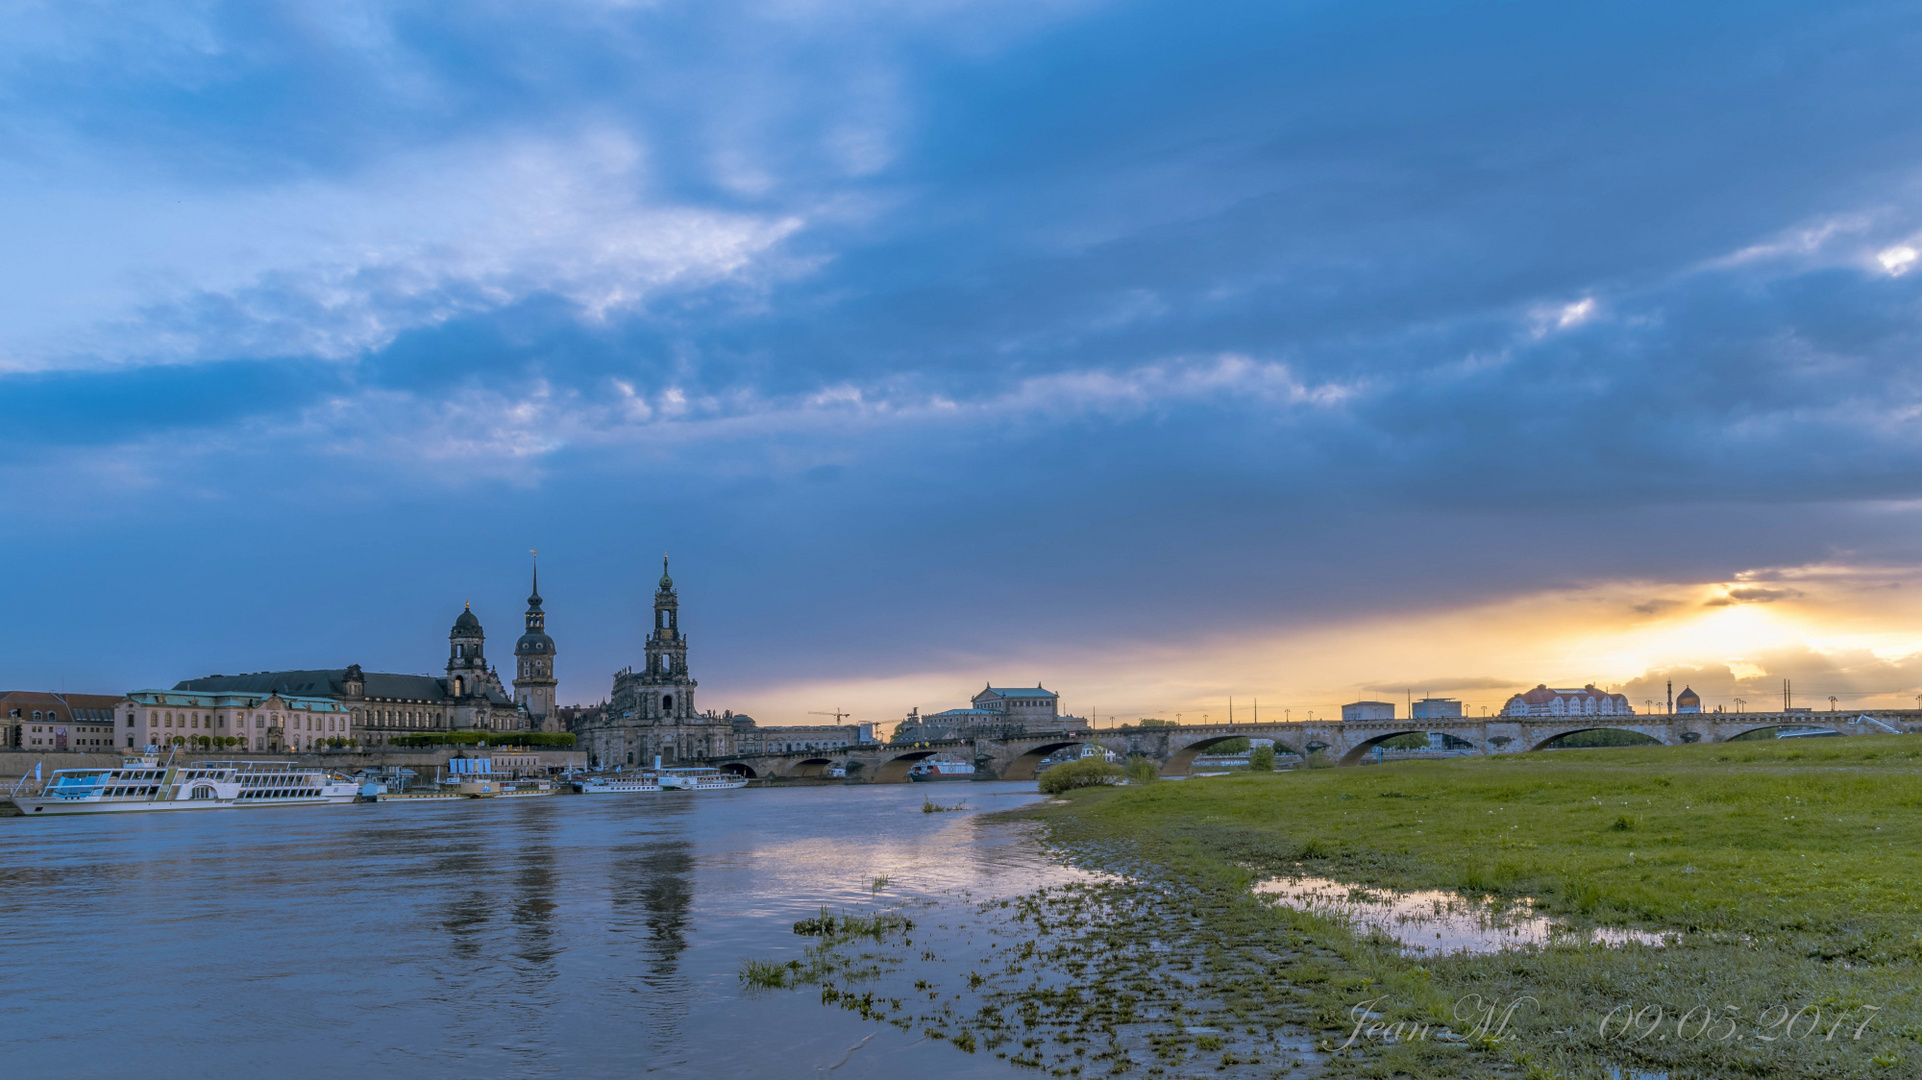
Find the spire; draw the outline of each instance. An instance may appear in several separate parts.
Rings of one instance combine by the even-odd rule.
[[[669,572],[669,564],[668,557],[664,552],[663,559],[663,573],[658,586],[659,591],[664,593],[673,592],[674,584]]]
[[[530,555],[533,556],[532,591],[528,601],[531,608],[538,608],[542,603],[538,588],[538,571],[537,550],[530,548]]]

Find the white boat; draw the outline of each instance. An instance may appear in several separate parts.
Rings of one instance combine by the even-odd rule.
[[[646,773],[635,774],[590,776],[573,781],[573,788],[577,793],[587,794],[659,793],[663,787],[654,775]]]
[[[936,758],[922,760],[909,767],[908,777],[911,782],[927,782],[971,780],[976,770],[974,765],[960,761]]]
[[[200,761],[177,765],[150,757],[126,758],[120,767],[59,769],[35,791],[24,777],[7,796],[26,815],[188,810],[350,803],[356,800],[359,788],[355,781],[292,762],[238,762]]]
[[[746,777],[712,768],[690,767],[660,769],[657,774],[660,788],[666,790],[704,791],[737,789],[745,786],[748,782]]]

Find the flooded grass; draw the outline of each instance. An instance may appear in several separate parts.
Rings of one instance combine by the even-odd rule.
[[[949,805],[937,803],[930,799],[925,799],[922,808],[922,813],[931,813],[964,811],[972,809],[964,801]]]
[[[1150,910],[1135,920],[1131,950],[1166,949],[1157,979],[1213,1012],[1213,1001],[1295,1021],[1321,1033],[1330,1075],[1482,1076],[1486,1075],[1855,1078],[1917,1075],[1922,1043],[1922,739],[1894,736],[1795,748],[1763,744],[1605,750],[1319,770],[1073,793],[1070,804],[1031,809],[1078,864],[1127,872]],[[1362,897],[1427,890],[1465,904],[1530,902],[1528,917],[1666,943],[1608,946],[1553,936],[1500,950],[1416,956],[1386,927],[1340,913],[1255,899],[1260,880],[1321,880],[1334,890],[1363,885]],[[1272,961],[1265,981],[1236,983],[1236,998],[1208,998],[1196,977],[1205,972],[1216,989],[1264,953]],[[1125,946],[1095,937],[1092,951]]]

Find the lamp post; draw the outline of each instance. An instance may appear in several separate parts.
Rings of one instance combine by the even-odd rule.
[[[1831,712],[1835,712],[1837,704],[1837,696],[1831,694],[1828,699],[1831,704]]]
[[[1738,705],[1738,714],[1742,713],[1747,703],[1746,700],[1738,697],[1734,699],[1734,703]],[[1919,707],[1922,707],[1922,695],[1918,695]]]

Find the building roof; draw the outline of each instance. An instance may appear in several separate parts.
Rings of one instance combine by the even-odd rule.
[[[479,619],[471,613],[471,606],[464,606],[464,610],[456,620],[453,628],[455,632],[469,630],[480,631]]]
[[[1349,703],[1342,707],[1370,706],[1393,707],[1393,702],[1371,701],[1358,701]]]
[[[242,692],[198,691],[183,692],[177,687],[172,690],[149,689],[133,691],[126,697],[143,705],[208,708],[250,708],[258,706],[267,699],[276,697],[291,707],[318,712],[347,712],[346,707],[329,697],[269,692],[265,694]]]
[[[1002,719],[1004,715],[996,711],[967,708],[959,708],[931,714],[923,714],[919,719],[924,722],[936,719],[966,719],[979,717],[984,718]]]
[[[1055,698],[1059,695],[1038,686],[1033,688],[999,688],[988,685],[980,694],[993,694],[1004,697],[1036,697]]]
[[[1675,699],[1677,705],[1699,705],[1701,702],[1701,697],[1694,692],[1686,685],[1684,689]]]
[[[345,668],[252,673],[239,675],[217,675],[182,681],[173,688],[178,691],[190,691],[321,696],[330,698],[345,696],[342,685],[348,672]],[[436,702],[448,698],[444,680],[431,676],[369,672],[363,674],[363,697]]]
[[[1553,689],[1539,683],[1537,687],[1511,698],[1511,702],[1518,698],[1524,703],[1533,705],[1550,703],[1558,698],[1593,698],[1603,700],[1612,700],[1627,701],[1626,695],[1601,691],[1591,683],[1579,689]]]

